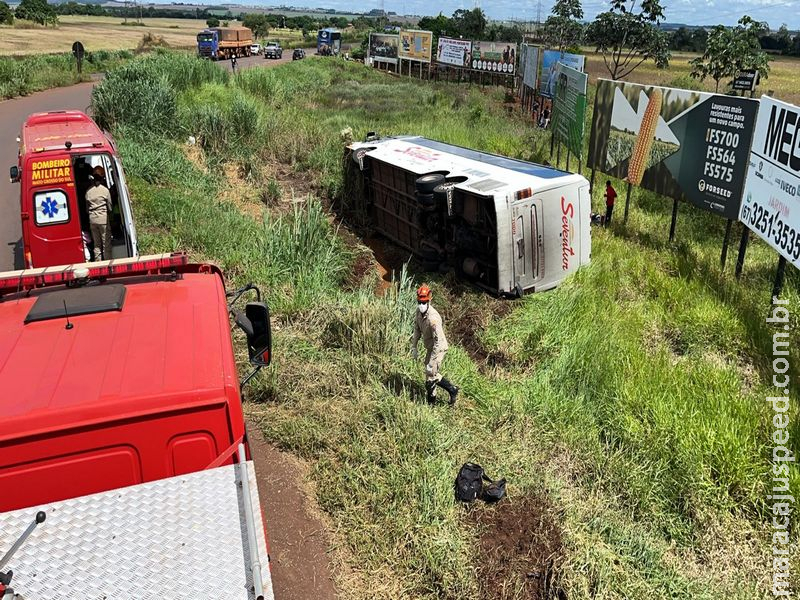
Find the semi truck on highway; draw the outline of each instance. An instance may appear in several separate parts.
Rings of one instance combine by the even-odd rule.
[[[244,27],[217,27],[203,30],[197,36],[198,56],[213,59],[211,60],[228,59],[235,57],[250,56],[253,43],[253,35],[251,29]]]
[[[270,314],[254,285],[226,294],[221,271],[211,264],[191,264],[183,252],[111,261],[0,273],[0,412],[3,416],[0,454],[0,598],[50,600],[77,598],[194,600],[198,598],[269,600],[273,598],[266,534],[246,432],[240,388],[271,359]],[[243,379],[238,376],[229,317],[246,336],[251,370]],[[238,306],[248,293],[256,299]]]
[[[351,208],[363,216],[382,234],[413,253],[427,270],[451,270],[498,295],[518,296],[524,293],[551,289],[591,259],[590,218],[591,208],[588,181],[582,176],[546,166],[472,150],[420,137],[400,137],[380,138],[370,134],[365,142],[351,144],[349,148],[353,161],[349,176],[359,178],[355,189],[361,190]]]
[[[92,241],[85,194],[90,185],[90,176],[99,178],[110,191],[112,206],[110,216],[111,258],[127,258],[138,256],[137,239],[129,195],[121,162],[113,139],[85,114],[78,111],[55,111],[30,115],[24,123],[19,138],[18,164],[10,168],[11,182],[20,182],[20,211],[22,234],[22,257],[25,268],[34,268],[85,262],[91,257]]]

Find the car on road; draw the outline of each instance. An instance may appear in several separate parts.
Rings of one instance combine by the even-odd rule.
[[[282,59],[282,48],[279,42],[275,41],[272,41],[267,43],[264,49],[264,58],[266,59],[270,58],[277,59]]]
[[[305,53],[304,49],[298,48],[293,51],[292,60],[300,60],[305,58]]]
[[[257,55],[261,54],[262,50],[262,46],[259,43],[255,43],[250,46],[250,49],[251,55]]]

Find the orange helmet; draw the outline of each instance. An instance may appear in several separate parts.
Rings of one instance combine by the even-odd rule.
[[[422,284],[417,290],[417,298],[418,302],[428,302],[431,300],[432,294],[431,290],[427,284]]]

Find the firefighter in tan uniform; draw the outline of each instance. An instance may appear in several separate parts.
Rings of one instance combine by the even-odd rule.
[[[430,288],[424,284],[417,290],[418,311],[415,315],[414,333],[411,339],[411,350],[413,358],[418,359],[417,345],[421,336],[426,352],[425,361],[427,398],[430,403],[436,399],[436,385],[447,391],[450,397],[449,401],[451,405],[455,403],[459,389],[442,376],[439,371],[446,352],[449,347],[445,335],[441,316],[430,304],[432,294]]]
[[[88,211],[91,235],[94,247],[94,261],[112,259],[112,245],[110,225],[110,218],[112,207],[110,190],[103,183],[99,174],[96,174],[89,176],[90,186],[85,194],[85,198]]]

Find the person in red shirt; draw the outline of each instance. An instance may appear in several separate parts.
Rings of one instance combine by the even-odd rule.
[[[605,194],[606,202],[606,212],[604,224],[607,228],[611,221],[615,200],[617,196],[616,192],[612,186],[610,180],[607,180],[606,185],[606,190]]]

